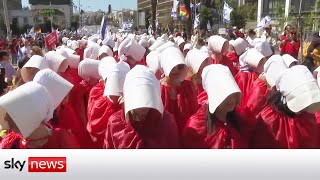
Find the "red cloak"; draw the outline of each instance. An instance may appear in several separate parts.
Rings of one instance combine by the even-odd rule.
[[[97,148],[102,148],[103,146],[105,135],[106,130],[108,122],[110,116],[121,109],[121,105],[115,104],[110,101],[107,97],[103,97],[104,87],[105,87],[103,83],[99,83],[91,89],[89,97],[88,106],[88,118],[87,129],[94,143]]]
[[[157,110],[151,109],[148,114],[145,121],[139,122],[133,121],[130,116],[127,122],[125,119],[123,110],[119,111],[111,116],[107,127],[104,145],[105,149],[147,149],[178,148],[180,147],[179,142],[177,126],[176,125],[172,115],[170,113],[164,112],[162,116]]]
[[[56,128],[52,129],[52,133],[48,138],[48,142],[39,149],[79,149],[80,147],[74,135],[68,131],[62,129]],[[10,133],[6,135],[2,142],[0,144],[0,148],[3,149],[27,149],[27,142],[25,142],[21,134],[13,133],[15,132],[10,132]]]
[[[211,57],[212,63],[213,64],[221,64],[226,66],[229,67],[230,70],[234,77],[238,72],[240,70],[235,66],[233,64],[233,60],[226,56],[226,53],[225,55],[224,53],[223,58],[222,60],[216,60]]]
[[[161,85],[161,91],[162,101],[164,105],[164,109],[173,115],[178,127],[180,133],[183,129],[184,128],[189,117],[193,115],[198,109],[199,107],[197,101],[196,93],[194,85],[191,81],[183,81],[181,85],[182,86],[173,86]],[[173,91],[177,92],[175,97],[171,97]]]
[[[252,148],[271,148],[286,149],[309,148],[318,148],[318,127],[317,127],[315,115],[304,112],[298,115],[294,119],[288,116],[281,112],[274,110],[271,106],[267,106],[260,114],[254,134],[252,136]]]
[[[207,129],[207,114],[206,116],[208,105],[204,105],[198,110],[199,111],[190,118],[183,132],[183,145],[185,148],[204,149],[220,149],[233,148],[231,149],[248,148],[246,140],[241,137],[240,133],[232,124],[228,122],[224,123],[218,120],[215,121],[215,129],[212,134],[208,134]]]
[[[247,102],[246,103],[247,97],[251,95],[247,93],[251,90],[252,86],[253,88],[253,83],[257,78],[258,80],[258,74],[254,72],[250,72],[240,71],[239,72],[235,77],[235,80],[237,83],[242,93],[242,96],[241,103],[240,107],[243,108],[245,107]]]

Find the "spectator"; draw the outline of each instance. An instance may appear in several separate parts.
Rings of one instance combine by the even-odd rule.
[[[297,33],[294,29],[292,30],[286,34],[286,39],[282,40],[280,47],[280,51],[281,55],[286,54],[288,54],[297,59],[300,47],[300,42],[297,36]]]
[[[237,38],[245,38],[244,34],[240,31],[240,27],[236,27],[234,33]]]
[[[276,35],[276,33],[275,35],[272,31],[272,26],[270,25],[266,27],[265,26],[265,30],[262,35],[261,38],[265,40],[269,43],[273,50],[274,51],[276,49],[277,45],[277,39],[278,39]]]
[[[247,40],[250,45],[254,46],[254,40],[256,37],[256,32],[252,29],[250,29],[248,33],[248,36],[246,40]]]
[[[12,65],[9,61],[9,54],[5,51],[0,51],[0,64],[5,70],[5,76],[6,82],[10,85],[11,85],[13,78],[14,75],[15,77],[16,71]]]
[[[38,55],[43,57],[43,53],[41,48],[37,46],[33,46],[30,50],[30,57],[32,57],[34,55]]]

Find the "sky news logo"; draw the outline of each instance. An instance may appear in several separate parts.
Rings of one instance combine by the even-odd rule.
[[[66,172],[67,166],[66,157],[29,157],[28,160],[27,169],[28,167],[28,172]],[[25,168],[26,164],[26,161],[15,160],[17,159],[13,158],[12,158],[9,160],[4,161],[4,169],[11,170],[17,170],[21,172]]]

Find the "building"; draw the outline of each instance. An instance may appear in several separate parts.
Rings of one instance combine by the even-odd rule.
[[[22,8],[21,0],[7,0],[7,4],[8,10],[21,10]],[[2,0],[1,0],[0,5],[0,12],[2,15],[3,11],[3,5]]]
[[[29,2],[31,5],[31,10],[34,12],[50,9],[55,10],[61,11],[56,13],[53,16],[53,22],[56,24],[60,24],[59,21],[62,22],[64,22],[64,28],[68,28],[67,29],[71,28],[71,16],[73,12],[73,1],[71,0],[29,0]],[[48,17],[36,17],[36,23],[41,23],[45,22],[49,20]],[[34,16],[37,16],[35,13]],[[63,19],[60,18],[62,17]],[[51,1],[51,5],[50,3]]]
[[[26,28],[28,29],[29,28],[35,25],[34,20],[32,16],[32,12],[29,10],[9,10],[9,17],[11,24],[17,24],[17,27],[21,29]]]
[[[261,18],[267,15],[273,16],[275,14],[275,10],[277,6],[281,5],[285,7],[285,16],[287,16],[287,17],[291,14],[298,14],[299,12],[300,4],[300,0],[262,0],[258,0],[258,12],[257,21],[260,22]],[[316,0],[301,0],[302,1],[301,6],[301,13],[310,13],[312,10],[312,8],[315,4]]]
[[[152,12],[151,8],[151,4],[150,0],[137,0],[137,6],[138,13],[137,11],[138,21],[138,26],[141,28],[147,28],[146,26],[148,25],[150,20],[151,20],[151,16]],[[171,13],[173,5],[173,1],[171,0],[158,0],[157,6],[157,10],[159,26],[162,27],[166,26],[168,22],[168,20],[171,16]]]
[[[0,28],[0,33],[1,35],[5,34],[6,28],[5,21],[6,23],[5,17],[9,18],[8,19],[9,24],[10,24],[11,26],[13,21],[15,26],[18,22],[18,21],[16,18],[15,20],[13,16],[9,16],[12,15],[13,13],[11,12],[10,14],[10,11],[15,10],[21,10],[22,8],[21,0],[8,0],[6,1],[8,13],[7,14],[8,16],[5,16],[4,12],[3,1],[1,0],[0,3],[0,23],[1,21]],[[22,24],[21,26],[23,26]]]

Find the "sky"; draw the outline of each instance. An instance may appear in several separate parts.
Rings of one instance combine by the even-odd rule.
[[[123,8],[137,9],[137,0],[80,0],[80,5],[81,4],[83,4],[84,10],[87,11],[95,11],[100,9],[106,11],[107,11],[108,5],[111,4],[113,10],[120,10]],[[29,0],[22,0],[22,6],[26,6],[30,5],[28,3]],[[79,1],[79,0],[73,0],[74,4],[76,4],[78,7]]]

